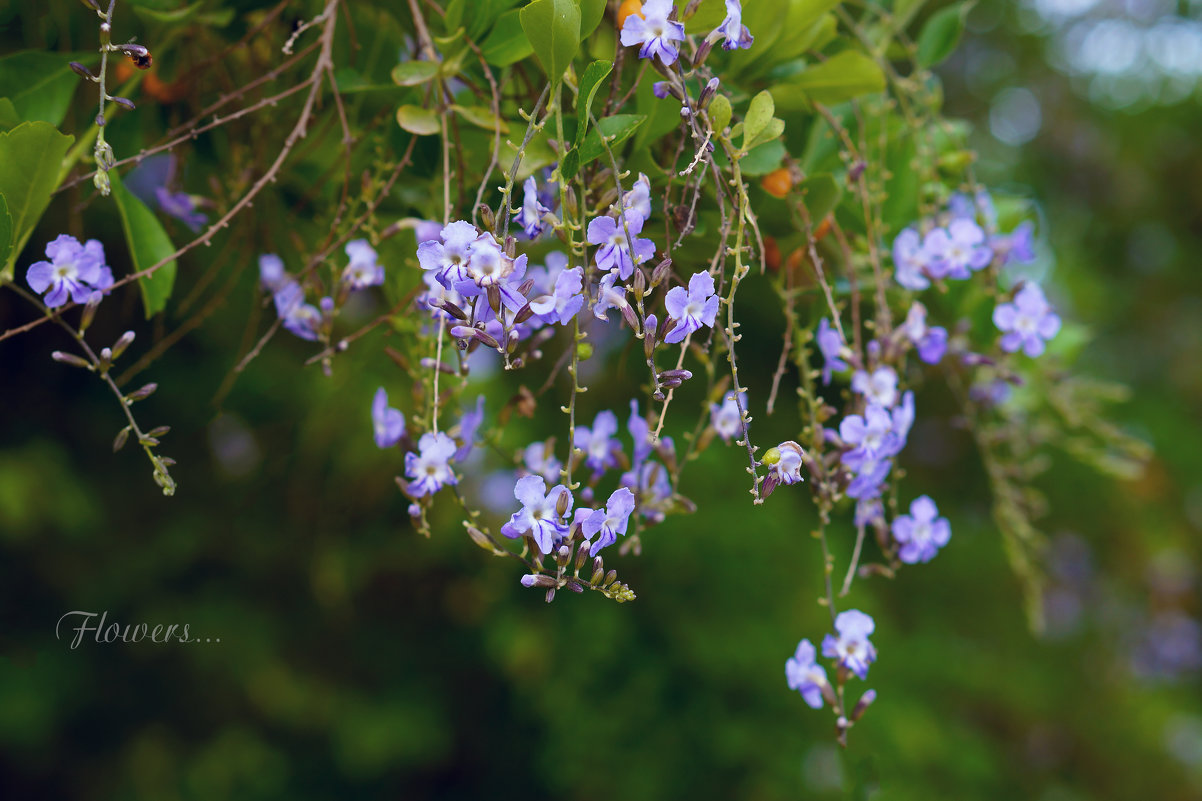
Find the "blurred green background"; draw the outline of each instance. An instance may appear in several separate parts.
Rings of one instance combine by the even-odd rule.
[[[1202,798],[1202,647],[1198,633],[1202,450],[1202,4],[1183,0],[991,0],[974,8],[960,52],[941,68],[948,114],[972,120],[981,183],[1031,197],[1040,209],[1041,263],[1063,316],[1087,325],[1093,337],[1075,370],[1131,387],[1112,416],[1156,449],[1144,476],[1116,483],[1058,453],[1038,484],[1050,501],[1046,635],[1032,636],[990,512],[986,483],[967,435],[949,425],[950,405],[933,387],[919,399],[920,425],[906,493],[930,492],[953,523],[953,542],[933,563],[855,585],[852,603],[876,617],[879,658],[869,677],[880,696],[839,754],[829,712],[813,712],[785,687],[783,665],[802,635],[818,641],[829,622],[814,601],[821,592],[821,560],[806,491],[779,490],[762,509],[749,507],[740,455],[717,446],[686,473],[685,493],[704,502],[702,515],[673,518],[644,535],[644,555],[620,560],[619,571],[640,597],[630,606],[565,593],[552,605],[519,586],[513,564],[484,555],[459,531],[449,504],[442,504],[432,540],[416,536],[392,479],[401,463],[371,443],[369,405],[381,383],[406,397],[375,333],[339,359],[331,379],[302,366],[304,343],[277,338],[217,405],[256,302],[247,270],[232,301],[138,376],[161,387],[140,409],[145,423],[173,425],[162,452],[177,459],[178,496],[162,498],[137,452],[109,453],[119,411],[94,378],[48,360],[67,341],[47,327],[0,345],[0,795],[7,799],[611,798],[1186,799]],[[55,621],[71,610],[107,611],[109,622],[180,623],[221,642],[165,645],[55,641]],[[762,439],[788,436],[792,410],[767,420],[761,408],[777,353],[774,346],[745,360]],[[141,313],[128,293],[96,322],[95,341],[114,338]],[[40,44],[12,3],[0,9],[5,48]],[[74,214],[63,199],[52,207],[21,265]],[[749,339],[773,340],[781,318],[748,311],[742,317]],[[539,423],[515,422],[511,447],[559,420],[549,401]],[[626,396],[598,385],[584,410],[625,409]],[[516,386],[482,378],[491,419]],[[3,327],[30,314],[10,292],[0,295]],[[750,280],[745,310],[772,304],[766,286]],[[854,535],[848,524],[832,533],[843,565]],[[131,354],[142,356],[153,338],[146,325]],[[99,234],[115,259],[118,236]],[[620,367],[639,381],[637,358]]]

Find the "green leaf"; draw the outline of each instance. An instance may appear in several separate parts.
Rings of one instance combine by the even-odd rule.
[[[166,10],[135,6],[133,9],[136,14],[143,19],[155,22],[176,24],[186,22],[195,17],[204,5],[204,0],[198,0],[190,5],[181,8]]]
[[[815,226],[829,215],[838,204],[842,195],[842,190],[831,173],[823,173],[810,177],[801,183],[800,188],[803,194],[803,200],[810,215],[811,222]]]
[[[726,15],[724,0],[702,0],[693,15],[684,21],[687,34],[707,34],[721,24]]]
[[[896,31],[900,31],[905,28],[921,8],[925,4],[926,0],[895,0],[893,11],[893,20]]]
[[[779,167],[786,152],[785,144],[778,139],[776,140],[768,141],[750,150],[746,155],[739,159],[739,166],[743,175],[751,177],[765,175]]]
[[[579,37],[582,42],[589,37],[601,22],[607,5],[606,0],[580,0],[581,13],[580,32]]]
[[[509,131],[509,125],[503,120],[498,120],[489,108],[481,106],[472,106],[468,107],[457,105],[451,105],[450,108],[468,122],[478,127],[495,132],[499,124],[501,132],[506,135]]]
[[[747,113],[744,117],[743,124],[744,135],[743,150],[748,151],[759,143],[759,138],[761,134],[772,120],[775,110],[775,105],[771,93],[767,90],[763,90],[752,99]]]
[[[507,66],[522,60],[533,54],[533,49],[522,27],[520,19],[520,10],[515,9],[502,15],[481,47],[486,62],[494,66]]]
[[[408,61],[396,65],[391,72],[392,81],[401,86],[413,86],[422,84],[431,80],[437,75],[439,67],[438,62],[428,61]]]
[[[3,195],[0,195],[0,265],[6,263],[13,243],[13,223],[8,211],[7,204]]]
[[[781,85],[801,93],[782,92],[777,98],[778,105],[789,110],[796,110],[804,107],[804,100],[832,105],[863,95],[882,91],[885,86],[885,78],[878,64],[867,55],[857,50],[847,50],[834,55],[826,61],[812,65],[803,72],[791,78]]]
[[[0,275],[12,279],[13,263],[48,204],[52,193],[57,187],[63,159],[74,138],[62,134],[51,124],[41,121],[23,123],[0,135],[0,195],[4,195],[11,218],[13,244]]]
[[[22,120],[11,100],[6,97],[0,97],[0,132],[10,130],[20,124]]]
[[[18,52],[0,59],[0,97],[9,97],[21,119],[29,121],[36,120],[44,121],[56,126],[63,121],[75,91],[81,80],[68,66],[70,58],[66,55],[36,50]]]
[[[413,105],[407,104],[399,107],[396,114],[398,123],[402,129],[417,135],[432,135],[440,132],[441,126],[438,114],[433,110]]]
[[[632,114],[618,114],[600,119],[596,128],[589,132],[580,150],[580,166],[583,166],[603,156],[606,152],[598,132],[608,138],[613,137],[609,142],[610,149],[614,149],[636,132],[646,119],[646,115]]]
[[[612,70],[612,62],[599,60],[593,62],[586,68],[580,81],[576,104],[577,118],[577,130],[575,142],[576,148],[581,145],[587,132],[587,126],[593,100],[602,83]]]
[[[917,42],[917,62],[921,67],[928,68],[942,62],[956,49],[964,28],[964,20],[971,3],[958,3],[942,9],[930,17],[923,26]]]
[[[534,0],[519,12],[521,24],[541,66],[553,84],[557,84],[579,49],[581,24],[580,8],[575,0]]]
[[[711,102],[708,111],[709,116],[714,130],[720,133],[729,125],[732,114],[732,110],[730,102],[727,96],[723,94],[717,94]]]
[[[131,255],[135,272],[140,272],[159,263],[176,252],[176,248],[154,214],[123,185],[117,172],[112,170],[109,174],[112,187],[112,195],[117,205],[126,239]],[[177,267],[177,260],[173,259],[159,267],[153,274],[138,279],[147,319],[164,309],[172,291]]]

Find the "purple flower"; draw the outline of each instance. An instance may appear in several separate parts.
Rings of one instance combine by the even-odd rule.
[[[408,452],[405,457],[405,471],[411,480],[408,485],[410,493],[417,497],[432,495],[445,486],[457,484],[457,478],[449,465],[456,451],[455,442],[445,433],[428,432],[422,436],[419,442],[419,453]]]
[[[568,534],[568,527],[561,518],[567,517],[572,507],[572,494],[564,485],[556,485],[546,492],[546,483],[542,477],[533,475],[519,478],[515,484],[514,496],[522,505],[522,509],[512,515],[510,521],[501,527],[501,533],[512,539],[528,533],[543,554],[551,554],[556,539]]]
[[[640,173],[632,189],[622,195],[622,209],[633,212],[639,216],[644,222],[651,217],[650,182],[646,174]]]
[[[352,289],[361,289],[376,285],[384,284],[384,269],[377,262],[377,253],[365,239],[357,239],[346,243],[345,251],[350,260],[342,275],[342,280],[348,284]]]
[[[620,481],[621,485],[632,489],[637,493],[639,501],[638,506],[641,516],[653,522],[662,522],[672,505],[672,487],[667,469],[657,461],[648,460],[637,470],[633,469],[622,475]]]
[[[629,518],[635,508],[635,496],[627,487],[620,487],[610,495],[604,510],[597,510],[583,520],[582,529],[585,537],[590,539],[599,533],[600,537],[591,545],[589,556],[596,556],[600,550],[614,543],[619,535],[626,535]]]
[[[828,683],[825,669],[815,663],[816,649],[808,639],[802,639],[798,645],[793,657],[786,662],[786,678],[790,689],[799,691],[807,705],[814,709],[820,709],[823,704],[823,689]]]
[[[940,548],[947,544],[951,537],[950,525],[945,518],[939,517],[936,505],[928,496],[924,495],[912,501],[909,515],[900,515],[894,519],[891,530],[895,541],[902,545],[897,556],[901,561],[908,564],[931,561]]]
[[[737,400],[734,391],[726,393],[722,405],[711,404],[711,424],[716,432],[724,441],[729,443],[733,437],[741,433],[742,426],[740,408],[740,402],[745,408],[746,402],[746,392],[741,393]]]
[[[933,259],[929,267],[931,274],[938,278],[966,279],[970,277],[970,270],[975,271],[987,266],[993,258],[993,252],[987,244],[985,231],[973,220],[965,218],[954,218],[945,229],[935,229],[928,236],[923,245]]]
[[[376,445],[380,448],[390,448],[396,445],[405,433],[405,422],[403,414],[398,410],[389,407],[387,394],[384,388],[380,387],[374,397],[372,408],[372,417]]]
[[[711,36],[725,36],[722,47],[727,50],[741,49],[749,49],[755,39],[741,21],[742,10],[740,0],[725,0],[727,16]]]
[[[898,447],[899,451],[905,444],[911,427],[915,418],[914,391],[905,391],[901,403],[892,409],[892,431],[898,439]]]
[[[578,267],[561,271],[556,278],[554,289],[551,294],[541,296],[530,302],[531,310],[548,322],[557,322],[562,325],[566,325],[580,312],[585,300],[583,293],[583,268]]]
[[[1003,265],[1008,265],[1013,263],[1030,264],[1036,260],[1036,254],[1034,248],[1034,228],[1031,222],[1027,221],[1020,224],[1009,235],[996,235],[990,239],[990,244],[996,256],[1001,259]]]
[[[603,271],[617,270],[620,278],[626,281],[632,274],[636,263],[640,264],[652,257],[655,252],[655,244],[649,239],[643,239],[636,236],[643,228],[644,218],[633,210],[625,215],[626,222],[634,248],[634,261],[631,257],[626,232],[620,222],[609,216],[602,216],[592,219],[587,229],[587,241],[591,244],[599,246],[595,254],[595,259],[599,269]]]
[[[472,246],[479,236],[477,229],[468,221],[455,221],[442,228],[440,235],[442,241],[427,241],[420,244],[417,253],[420,267],[424,270],[433,271],[440,283],[449,288],[453,283],[467,279],[467,266]]]
[[[273,296],[273,300],[284,327],[296,336],[311,341],[318,340],[323,318],[322,312],[318,308],[304,302],[305,292],[296,281],[289,279]]]
[[[652,91],[655,97],[662,100],[667,98],[669,96],[671,84],[669,81],[657,81],[653,83]]]
[[[616,308],[620,310],[628,306],[625,296],[627,289],[624,285],[614,286],[618,278],[618,273],[610,272],[603,276],[599,284],[596,301],[593,306],[593,312],[595,317],[602,320],[607,320],[608,310]]]
[[[637,399],[632,399],[630,404],[631,414],[628,420],[627,429],[632,438],[632,470],[636,470],[650,455],[654,448],[650,438],[650,429],[648,423],[640,413]]]
[[[414,220],[413,225],[416,240],[419,245],[429,241],[437,241],[440,237],[440,233],[443,227],[441,223],[430,220]]]
[[[678,322],[663,339],[668,343],[679,343],[688,335],[704,326],[713,327],[720,302],[715,292],[713,277],[707,272],[698,272],[691,276],[687,292],[683,287],[674,287],[665,295],[665,305],[669,318]]]
[[[897,437],[893,432],[893,420],[889,412],[881,406],[870,404],[867,408],[864,416],[852,414],[845,417],[839,428],[840,437],[845,443],[855,448],[842,455],[842,462],[854,470],[858,470],[865,462],[895,455],[901,448]]]
[[[560,461],[555,458],[553,449],[550,442],[536,442],[526,447],[523,453],[523,462],[526,469],[533,475],[541,476],[548,481],[555,481],[560,475],[562,465]]]
[[[905,229],[895,238],[892,252],[895,265],[895,278],[900,285],[911,290],[923,290],[931,285],[924,272],[929,266],[928,252],[918,231],[911,227]]]
[[[786,441],[765,453],[765,463],[769,465],[768,478],[771,482],[771,488],[781,484],[790,485],[805,481],[800,472],[803,462],[804,450],[795,441]],[[769,461],[772,456],[776,457],[775,461]],[[772,490],[768,489],[766,493]]]
[[[871,373],[860,369],[854,373],[851,386],[854,391],[864,396],[869,403],[875,404],[889,409],[896,403],[898,378],[896,373],[892,368],[885,366],[880,366]]]
[[[464,298],[452,288],[446,287],[438,281],[435,272],[425,272],[423,276],[423,281],[427,287],[427,291],[418,296],[417,303],[420,308],[428,309],[434,318],[455,322],[459,321],[448,313],[434,306],[440,302],[447,302],[462,308],[466,305]]]
[[[189,229],[195,232],[208,220],[207,216],[197,211],[194,197],[183,192],[177,193],[172,193],[164,186],[155,187],[155,196],[161,210],[183,222]]]
[[[859,462],[856,475],[849,484],[846,493],[849,497],[859,500],[866,501],[879,497],[881,493],[883,484],[891,469],[892,463],[887,459],[876,457],[866,458]]]
[[[466,412],[462,415],[459,426],[459,438],[462,443],[453,457],[457,461],[462,461],[469,455],[475,444],[476,435],[483,421],[484,414],[483,410],[484,398],[481,394],[478,398],[474,409]]]
[[[927,311],[921,303],[915,302],[909,312],[904,326],[906,334],[915,345],[918,351],[919,357],[923,362],[930,364],[936,364],[943,358],[947,349],[948,333],[946,329],[941,327],[927,327],[926,322]]]
[[[883,523],[884,517],[883,504],[879,498],[865,498],[857,501],[854,512],[854,525],[861,527],[873,525],[879,521]]]
[[[855,609],[842,612],[836,617],[835,628],[838,636],[826,635],[822,645],[823,657],[837,659],[840,666],[848,670],[861,679],[866,679],[869,666],[876,658],[876,650],[868,638],[873,633],[875,626],[873,619],[865,613]]]
[[[658,56],[664,65],[673,64],[679,56],[678,47],[672,42],[685,40],[685,28],[681,23],[667,19],[674,9],[674,4],[669,0],[646,0],[642,7],[640,14],[631,14],[626,18],[620,37],[623,46],[641,45],[639,53],[640,58],[653,58]]]
[[[540,202],[536,179],[531,175],[524,183],[523,188],[524,194],[522,207],[516,216],[516,221],[523,229],[528,239],[533,240],[542,234],[544,227],[542,221],[543,215],[548,214],[550,210]]]
[[[620,444],[611,438],[617,433],[619,426],[616,416],[613,412],[606,410],[598,413],[591,428],[580,426],[575,428],[574,446],[584,451],[586,455],[585,464],[598,473],[617,465],[617,455],[621,450]]]
[[[1021,348],[1029,357],[1036,357],[1042,354],[1045,348],[1045,342],[1055,336],[1061,325],[1060,319],[1052,310],[1039,286],[1033,283],[1027,283],[1017,292],[1013,303],[1001,303],[994,309],[993,320],[998,329],[1004,332],[1000,343],[1004,351],[1012,353]]]
[[[819,323],[816,333],[816,341],[824,359],[822,378],[824,384],[829,384],[833,372],[846,370],[849,365],[840,356],[844,343],[837,329],[831,326],[827,318],[822,318]]]
[[[262,287],[270,290],[274,293],[280,289],[290,280],[281,258],[275,254],[262,254],[259,259],[260,283]]]
[[[68,297],[76,303],[86,303],[102,281],[103,253],[97,240],[89,240],[89,246],[95,241],[95,247],[89,248],[81,244],[74,237],[64,234],[47,244],[44,252],[50,261],[38,261],[28,268],[26,279],[30,287],[38,294],[45,293],[44,302],[48,308],[55,308],[67,302]],[[108,273],[108,285],[112,283],[111,269]]]
[[[976,220],[979,211],[985,224],[991,228],[996,228],[997,222],[996,208],[990,195],[985,189],[980,189],[976,194],[975,199],[967,194],[958,192],[952,194],[948,201],[948,210],[952,218],[965,218],[971,220]]]

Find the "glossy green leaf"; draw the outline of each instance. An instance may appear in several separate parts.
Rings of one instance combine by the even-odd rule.
[[[158,264],[176,252],[176,248],[153,212],[148,208],[122,184],[119,174],[115,170],[110,172],[113,198],[117,205],[127,243],[132,257],[134,271],[139,272]],[[176,259],[172,259],[161,266],[153,274],[138,279],[147,319],[164,309],[173,289],[177,265]]]
[[[730,102],[728,98],[725,94],[719,94],[715,96],[708,109],[708,113],[713,127],[719,133],[729,125],[732,115],[732,110]]]
[[[739,160],[740,169],[743,175],[751,177],[764,175],[778,168],[786,153],[785,144],[778,139],[776,140],[768,141],[754,148]]]
[[[520,10],[515,9],[503,14],[481,46],[482,52],[486,61],[493,66],[507,66],[526,58],[533,53],[533,48],[522,27],[520,19]]]
[[[506,134],[510,131],[506,122],[495,117],[489,108],[481,106],[468,106],[452,105],[450,109],[471,124],[489,131],[495,131],[499,125],[501,133]]]
[[[603,118],[598,121],[597,127],[590,131],[580,149],[580,166],[583,166],[605,155],[605,149],[602,143],[599,133],[609,138],[609,147],[616,151],[617,147],[636,132],[646,119],[645,115],[633,114],[619,114]]]
[[[917,61],[920,66],[928,68],[942,62],[956,49],[964,29],[964,19],[970,3],[958,3],[942,9],[930,17],[923,26],[917,42]]]
[[[575,142],[576,148],[581,145],[587,132],[587,125],[593,101],[602,83],[610,73],[612,69],[612,62],[599,60],[593,62],[586,68],[580,81],[576,107],[577,115],[577,130]]]
[[[197,15],[204,5],[204,0],[198,0],[182,8],[162,9],[134,6],[133,11],[144,20],[162,23],[177,24],[189,21]]]
[[[553,84],[557,84],[579,49],[580,41],[581,15],[579,6],[575,0],[535,0],[520,11],[521,24],[541,66]]]
[[[686,32],[691,35],[696,34],[707,34],[719,25],[725,17],[726,13],[724,0],[702,0],[693,15],[684,21]]]
[[[827,61],[811,65],[803,72],[781,84],[784,90],[777,95],[777,105],[788,110],[804,108],[806,101],[832,105],[863,95],[882,91],[885,86],[885,77],[879,65],[867,55],[857,50],[845,50],[831,57]]]
[[[0,134],[0,195],[4,196],[11,220],[12,231],[11,238],[12,246],[0,275],[11,278],[13,274],[13,263],[48,204],[52,193],[57,187],[63,159],[74,138],[60,133],[52,124],[41,121],[23,123],[8,131]]]
[[[69,68],[70,55],[33,50],[19,52],[0,58],[0,97],[8,97],[22,120],[28,121],[41,120],[57,126],[63,121],[77,87],[84,81]],[[91,98],[94,105],[96,99],[94,90]]]
[[[417,135],[430,135],[438,133],[441,129],[441,124],[437,112],[427,108],[406,104],[398,108],[396,115],[398,124],[404,130]]]
[[[433,79],[438,74],[439,63],[431,61],[408,61],[396,65],[391,72],[392,81],[401,86],[413,86],[425,83]]]
[[[760,135],[772,120],[775,112],[775,104],[771,93],[767,90],[763,90],[754,97],[743,120],[744,142],[742,148],[746,151],[758,144]]]
[[[0,132],[10,130],[21,123],[21,118],[10,98],[4,97],[0,97]]]
[[[842,191],[838,183],[830,173],[822,173],[808,178],[800,184],[803,200],[809,213],[812,224],[816,225],[835,209],[842,196]]]
[[[601,22],[606,8],[606,0],[580,0],[581,16],[579,37],[582,42],[589,37]]]

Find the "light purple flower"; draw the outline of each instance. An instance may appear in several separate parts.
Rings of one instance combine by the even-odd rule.
[[[748,49],[752,46],[754,38],[746,27],[741,22],[742,9],[739,0],[725,0],[727,16],[711,36],[724,36],[723,48],[727,50],[741,49]]]
[[[840,437],[846,444],[854,446],[853,450],[844,453],[841,460],[850,468],[858,471],[861,465],[870,460],[876,461],[895,455],[900,449],[900,444],[893,430],[893,420],[889,412],[881,406],[870,403],[863,416],[852,414],[845,417],[839,428]]]
[[[821,318],[816,333],[816,341],[824,360],[822,379],[824,384],[830,384],[832,372],[847,370],[849,365],[840,356],[844,343],[837,329],[831,326],[827,318]]]
[[[929,269],[932,275],[938,278],[968,279],[972,272],[987,266],[993,258],[993,252],[987,244],[985,232],[975,221],[965,218],[954,218],[945,229],[934,229],[923,244],[931,259]]]
[[[467,266],[471,256],[471,247],[480,235],[474,225],[466,221],[455,221],[442,228],[440,233],[441,241],[427,241],[420,244],[417,253],[420,267],[424,270],[433,271],[440,283],[449,288],[456,282],[467,280]]]
[[[636,470],[632,470],[622,475],[619,483],[635,491],[638,497],[638,510],[644,518],[656,523],[664,521],[667,511],[672,507],[672,487],[667,469],[657,461],[649,460]]]
[[[183,222],[189,229],[195,232],[207,221],[208,217],[196,210],[196,203],[193,196],[183,192],[175,193],[170,192],[165,186],[155,187],[155,196],[161,210]]]
[[[1033,263],[1036,259],[1036,254],[1034,248],[1034,226],[1029,220],[1018,225],[1010,234],[1002,235],[996,235],[990,239],[990,244],[996,256],[1000,258],[1004,266],[1014,263],[1027,264]]]
[[[270,290],[274,293],[283,287],[291,279],[285,269],[282,259],[277,254],[261,254],[259,259],[260,283],[262,287]]]
[[[562,463],[555,457],[553,449],[549,442],[535,442],[526,447],[523,453],[523,465],[533,475],[541,476],[548,481],[554,481],[558,479],[561,473]]]
[[[865,498],[857,501],[854,512],[853,521],[857,527],[863,527],[884,521],[884,511],[882,501],[878,498]]]
[[[673,42],[685,40],[685,27],[678,22],[667,19],[674,9],[674,4],[669,0],[647,0],[642,7],[640,14],[630,14],[625,20],[620,38],[623,46],[641,45],[639,53],[640,58],[651,58],[658,57],[664,65],[672,65],[679,56],[678,46]]]
[[[557,539],[568,534],[568,526],[561,520],[570,514],[572,506],[572,494],[564,485],[556,485],[546,492],[546,483],[542,477],[533,475],[519,478],[515,484],[514,496],[523,505],[501,529],[501,533],[510,538],[516,538],[528,533],[543,554],[550,554]],[[565,507],[561,513],[560,509],[561,501]]]
[[[950,525],[946,519],[938,516],[938,510],[932,499],[924,495],[912,501],[909,515],[900,515],[894,519],[891,530],[895,541],[901,545],[898,556],[901,561],[908,564],[930,561],[937,554],[938,550],[949,542],[951,534]]]
[[[411,494],[417,497],[432,495],[444,487],[450,485],[456,485],[458,480],[450,466],[456,451],[456,444],[447,434],[428,432],[422,436],[419,442],[419,453],[408,452],[405,457],[405,474],[411,479],[408,485]]]
[[[936,364],[943,358],[947,349],[948,333],[946,329],[941,327],[928,327],[926,323],[927,311],[921,303],[915,302],[908,313],[904,327],[907,337],[913,342],[917,349],[919,357],[923,362],[930,364]]]
[[[599,537],[592,545],[589,551],[590,557],[596,556],[600,550],[614,543],[619,535],[625,536],[629,519],[635,508],[635,496],[627,487],[619,487],[608,499],[604,510],[596,510],[583,521],[582,529],[586,538],[590,540],[599,533]]]
[[[459,439],[462,443],[454,455],[455,461],[462,461],[467,458],[476,442],[476,435],[483,421],[484,413],[483,409],[484,403],[484,398],[481,394],[477,399],[475,407],[462,415],[459,426]]]
[[[641,173],[631,189],[622,195],[622,209],[632,212],[631,220],[636,213],[644,222],[650,218],[652,210],[650,195],[650,182],[647,174]]]
[[[677,323],[664,338],[665,343],[679,343],[688,335],[704,326],[713,327],[720,302],[715,292],[713,276],[706,272],[698,272],[691,276],[687,292],[683,287],[674,287],[665,295],[665,307],[669,317]]]
[[[852,390],[864,396],[868,402],[887,408],[891,408],[896,403],[898,378],[896,373],[890,366],[880,366],[870,373],[864,370],[859,370],[854,373],[851,385]]]
[[[923,240],[917,230],[911,227],[905,229],[895,238],[892,252],[895,265],[895,278],[900,285],[911,290],[921,290],[930,286],[930,281],[923,272],[929,267],[928,253],[924,246]]]
[[[802,639],[797,646],[794,656],[787,661],[785,668],[787,682],[790,689],[800,692],[806,704],[815,710],[823,706],[823,689],[828,683],[825,669],[815,663],[816,649],[808,639]]]
[[[583,306],[585,299],[583,292],[583,268],[578,267],[561,271],[556,278],[553,292],[530,301],[531,310],[548,322],[557,322],[564,326],[577,315]]]
[[[607,315],[610,309],[622,309],[629,305],[625,298],[626,288],[624,284],[615,286],[619,275],[613,271],[605,274],[600,281],[597,294],[597,300],[593,306],[593,313],[596,318],[603,320],[608,320]]]
[[[357,239],[346,243],[345,251],[350,260],[342,275],[342,280],[348,284],[352,289],[361,289],[382,284],[384,280],[384,269],[377,262],[378,257],[376,252],[370,245],[366,239]]]
[[[632,399],[630,403],[631,412],[627,425],[627,429],[632,438],[632,470],[637,470],[654,450],[654,446],[650,438],[650,428],[646,420],[640,413],[637,399]]]
[[[305,303],[305,292],[295,280],[290,279],[274,293],[273,300],[284,327],[296,336],[311,341],[316,341],[319,337],[323,316],[321,311],[315,306]]]
[[[711,424],[716,432],[724,441],[729,443],[734,436],[741,434],[742,426],[740,408],[740,403],[746,408],[746,392],[742,392],[736,400],[736,394],[732,391],[726,393],[722,405],[711,404]]]
[[[533,240],[538,238],[544,230],[542,219],[543,215],[548,214],[550,210],[540,202],[537,183],[534,177],[530,175],[523,185],[523,206],[516,216],[516,221],[523,229],[528,239]]]
[[[980,189],[974,198],[965,193],[957,192],[952,194],[948,201],[948,210],[952,218],[963,218],[975,220],[979,213],[985,225],[992,229],[997,226],[997,216],[995,207],[991,196],[985,189]]]
[[[892,431],[898,439],[898,450],[904,447],[910,430],[915,418],[914,391],[905,391],[901,403],[892,409]]]
[[[1039,286],[1033,283],[1027,283],[1017,292],[1013,303],[1001,303],[994,309],[993,320],[998,329],[1004,333],[1001,339],[1001,348],[1007,352],[1015,352],[1021,347],[1028,356],[1036,357],[1042,354],[1045,348],[1045,342],[1053,338],[1060,329],[1061,320],[1053,311]]]
[[[861,679],[866,679],[870,663],[875,661],[877,655],[874,647],[868,638],[873,633],[875,626],[873,619],[865,613],[855,609],[842,612],[836,617],[835,626],[838,637],[829,634],[824,637],[822,650],[823,656],[838,660],[838,664]]]
[[[892,464],[890,460],[882,458],[866,458],[859,463],[857,474],[849,483],[846,493],[851,498],[864,501],[879,497],[882,492],[884,480],[888,477]]]
[[[420,308],[427,309],[435,319],[441,319],[452,322],[458,322],[458,318],[434,306],[440,302],[447,302],[457,306],[462,309],[467,305],[462,295],[452,288],[448,288],[437,280],[437,275],[433,272],[425,272],[422,277],[427,290],[417,297],[417,303]]]
[[[86,303],[98,287],[97,283],[102,280],[103,250],[98,261],[96,248],[90,250],[73,237],[63,234],[46,245],[45,252],[50,261],[39,261],[29,266],[26,277],[29,286],[38,294],[45,293],[44,302],[48,308],[55,308],[67,303],[68,297],[76,303]],[[111,270],[109,275],[111,287]]]
[[[586,453],[585,464],[598,473],[617,465],[617,455],[621,450],[621,445],[612,439],[619,429],[617,417],[612,411],[604,410],[597,414],[592,427],[576,426],[573,445]]]
[[[782,484],[789,485],[805,481],[800,472],[803,464],[804,451],[799,444],[793,441],[786,441],[777,445],[775,449],[779,455],[778,460],[769,465],[768,477],[772,482],[772,487]]]
[[[374,397],[372,408],[372,416],[375,441],[379,448],[390,448],[396,445],[405,433],[405,422],[403,414],[399,410],[388,407],[387,393],[384,388],[380,387]]]
[[[431,220],[415,220],[413,225],[416,241],[419,245],[429,241],[436,241],[440,239],[441,231],[443,227],[442,223]]]
[[[612,217],[604,215],[593,219],[587,229],[587,241],[591,244],[599,246],[595,254],[595,259],[599,269],[603,271],[617,270],[619,277],[626,281],[632,274],[636,263],[640,264],[651,258],[655,252],[655,244],[649,239],[640,238],[636,236],[643,228],[644,218],[632,210],[625,214],[626,222],[634,248],[634,259],[631,258],[626,232],[620,222]]]

